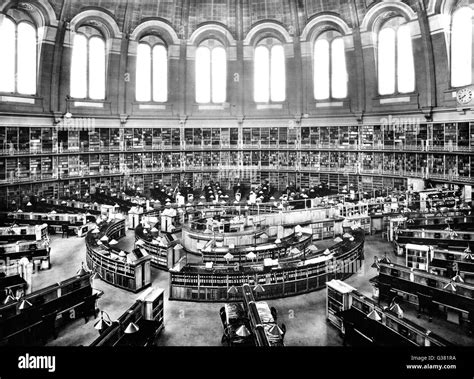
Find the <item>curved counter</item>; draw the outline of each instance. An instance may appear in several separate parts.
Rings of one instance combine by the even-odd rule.
[[[350,276],[360,268],[363,260],[364,234],[360,229],[353,233],[353,240],[346,238],[328,249],[329,251],[315,253],[307,256],[303,259],[294,259],[280,260],[277,267],[272,267],[261,265],[241,266],[237,272],[234,266],[227,265],[215,266],[211,269],[201,265],[187,265],[179,270],[170,269],[170,299],[177,300],[208,302],[224,302],[241,300],[239,290],[235,296],[228,290],[232,287],[239,287],[246,283],[253,285],[260,284],[265,290],[257,295],[259,300],[292,296],[310,292],[323,288],[327,281],[334,279],[344,279]]]
[[[151,266],[150,268],[151,256],[143,249],[136,249],[132,252],[125,252],[125,256],[120,255],[120,250],[107,243],[113,239],[117,240],[125,235],[125,219],[102,223],[99,227],[100,233],[89,232],[86,237],[86,260],[88,268],[100,275],[101,279],[113,285],[133,292],[137,292],[150,285],[151,281]],[[102,241],[103,237],[106,236],[108,241]]]

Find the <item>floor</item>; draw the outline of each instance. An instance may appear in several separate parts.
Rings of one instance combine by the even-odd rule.
[[[222,330],[219,314],[221,303],[200,303],[168,301],[168,273],[157,269],[152,269],[152,286],[165,289],[165,328],[155,343],[159,346],[213,346],[220,345]],[[286,346],[342,346],[342,339],[337,330],[326,322],[326,290],[321,290],[308,294],[276,300],[268,300],[269,304],[277,309],[279,321],[286,324],[287,330],[285,341]],[[33,291],[75,275],[85,260],[85,244],[83,238],[73,237],[63,239],[59,236],[52,236],[51,251],[51,269],[33,274]],[[382,257],[386,252],[392,261],[403,263],[401,257],[394,256],[391,244],[377,236],[368,236],[365,245],[365,261],[361,270],[345,281],[367,296],[372,296],[372,285],[367,281],[378,273],[371,266],[375,256]],[[92,286],[104,292],[98,303],[99,308],[107,313],[113,321],[132,305],[140,293],[135,294],[122,290],[96,279]],[[95,320],[91,319],[86,324],[84,319],[78,319],[61,330],[56,339],[49,342],[49,346],[87,346],[99,335],[94,326]],[[418,323],[458,345],[474,345],[474,338],[467,336],[464,330],[458,326],[439,319],[429,322],[426,318],[416,319],[416,310],[408,304],[403,306],[406,317],[414,320]],[[131,250],[134,240],[134,232],[129,230],[126,237],[120,240],[118,246],[125,250]],[[318,246],[325,246],[328,241],[321,241]]]

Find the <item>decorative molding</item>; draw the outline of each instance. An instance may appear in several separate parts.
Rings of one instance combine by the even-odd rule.
[[[187,44],[196,45],[198,38],[203,34],[210,32],[218,32],[223,35],[226,39],[230,46],[236,46],[236,41],[232,35],[227,29],[220,25],[210,23],[212,24],[207,24],[200,27],[195,30],[191,35]]]
[[[352,34],[352,30],[344,20],[339,17],[332,15],[324,14],[326,15],[321,15],[314,18],[305,26],[301,34],[300,39],[302,41],[306,41],[310,35],[312,29],[318,25],[331,24],[335,24],[342,30],[344,35],[348,35]]]
[[[120,39],[123,37],[117,24],[115,20],[111,16],[104,12],[99,10],[86,10],[76,15],[70,22],[70,30],[75,31],[77,26],[83,23],[90,24],[92,20],[101,20],[106,27],[106,29],[110,34],[107,36],[109,40],[111,38],[116,38]]]
[[[138,36],[147,29],[160,29],[159,32],[165,32],[171,39],[173,44],[178,45],[180,44],[180,39],[175,30],[168,24],[164,22],[157,20],[151,20],[142,23],[135,28],[131,33],[129,37],[130,41],[137,41]]]
[[[264,22],[253,27],[247,34],[247,35],[244,40],[244,45],[250,45],[252,40],[255,36],[261,32],[266,29],[272,29],[282,34],[285,39],[285,42],[290,43],[292,42],[292,38],[286,29],[282,26],[276,23],[270,22]]]
[[[360,27],[361,32],[364,32],[370,29],[370,28],[378,17],[383,14],[387,12],[394,11],[391,9],[395,9],[407,16],[410,21],[416,20],[417,16],[411,7],[404,3],[400,1],[382,1],[369,9],[364,18]]]

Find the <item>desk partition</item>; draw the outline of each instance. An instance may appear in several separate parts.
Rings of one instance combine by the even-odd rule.
[[[278,267],[266,267],[262,265],[251,265],[247,267],[243,267],[236,271],[234,266],[215,266],[211,269],[207,269],[203,266],[186,265],[178,270],[170,269],[170,299],[179,300],[209,302],[219,302],[240,301],[242,297],[238,294],[234,295],[227,290],[232,287],[239,287],[247,283],[252,286],[259,284],[266,290],[258,295],[258,299],[265,299],[278,298],[297,295],[314,291],[324,287],[329,280],[347,278],[360,269],[363,260],[364,234],[360,229],[353,233],[354,240],[347,239],[329,248],[329,255],[319,252],[305,259],[287,260],[280,261]]]
[[[86,258],[87,266],[92,270],[97,272],[104,281],[121,288],[134,292],[138,292],[151,284],[151,269],[150,265],[151,257],[144,249],[136,249],[132,252],[124,252],[125,256],[120,254],[120,250],[107,243],[113,239],[118,240],[125,235],[125,219],[103,223],[100,227],[100,232],[96,235],[90,231],[86,237]],[[108,240],[103,242],[100,239],[106,236]]]

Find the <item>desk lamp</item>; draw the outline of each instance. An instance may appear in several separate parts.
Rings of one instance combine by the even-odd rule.
[[[283,332],[278,325],[275,324],[268,330],[270,334],[274,336],[279,337],[283,335]]]
[[[375,256],[374,258],[374,262],[371,266],[371,268],[375,268],[378,269],[380,268],[379,264],[379,260],[378,257]]]
[[[397,314],[399,318],[403,318],[403,313],[404,315],[402,308],[398,305],[400,304],[394,303],[390,308],[390,310],[396,313],[398,313]]]
[[[372,311],[367,314],[367,318],[377,321],[381,321],[382,319],[378,312],[374,309]]]
[[[260,293],[265,292],[265,291],[264,287],[259,284],[257,284],[253,289],[256,293]]]
[[[77,275],[80,276],[84,275],[85,274],[89,272],[85,269],[84,264],[84,262],[81,262],[81,268],[78,270]]]
[[[101,311],[101,317],[94,325],[94,327],[97,331],[98,329],[100,333],[102,332],[109,327],[112,323],[112,322],[109,315],[105,311]],[[108,320],[105,320],[104,318],[104,314],[107,316]]]
[[[133,322],[130,322],[127,327],[124,331],[124,333],[129,334],[133,334],[139,331],[139,327]]]
[[[239,328],[236,332],[237,335],[241,337],[247,337],[251,334],[245,325],[243,325],[239,327]]]
[[[19,306],[19,310],[24,310],[29,308],[32,307],[32,303],[25,299],[23,299],[20,304]]]
[[[456,286],[454,282],[454,281],[449,282],[451,283],[446,284],[443,288],[454,292],[456,291]]]
[[[456,274],[451,280],[456,283],[463,283],[464,281],[462,277],[460,275],[458,270],[456,273]]]
[[[4,300],[3,303],[4,305],[12,303],[16,301],[17,300],[13,295],[13,293],[11,289],[9,287],[7,290],[7,296]]]

